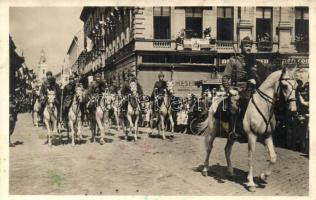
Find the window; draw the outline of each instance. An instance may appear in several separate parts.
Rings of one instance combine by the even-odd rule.
[[[191,8],[186,8],[185,14],[186,26],[186,38],[202,38],[202,9],[200,8],[193,7]]]
[[[233,34],[234,30],[233,19],[234,14],[233,11],[233,7],[218,7],[217,10],[217,38],[218,40],[231,41],[233,40]]]
[[[257,7],[256,10],[256,41],[259,42],[271,42],[272,40],[272,8],[270,7]]]
[[[298,52],[308,52],[309,50],[309,14],[308,7],[296,7],[295,10],[295,45]]]
[[[170,39],[170,7],[155,7],[153,8],[154,16],[154,39]]]

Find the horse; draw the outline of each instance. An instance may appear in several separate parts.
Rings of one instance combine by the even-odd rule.
[[[294,76],[295,68],[288,69],[284,68],[270,74],[260,86],[252,95],[245,113],[242,123],[244,132],[248,138],[248,160],[249,170],[247,178],[248,182],[246,183],[247,189],[251,192],[255,192],[255,184],[253,180],[253,157],[256,141],[259,136],[264,137],[264,144],[270,156],[270,160],[268,168],[265,172],[260,174],[260,179],[265,181],[272,171],[272,167],[276,162],[277,157],[274,148],[272,137],[272,133],[274,132],[276,124],[275,116],[274,112],[275,104],[281,101],[278,99],[283,99],[288,106],[288,110],[292,112],[296,112],[295,92],[297,84]],[[207,176],[209,165],[209,158],[217,132],[220,130],[220,120],[215,119],[214,115],[219,104],[225,97],[221,97],[214,101],[208,112],[208,116],[206,120],[201,123],[198,128],[199,132],[204,132],[205,133],[206,156],[202,173],[203,176]],[[225,148],[225,155],[227,163],[227,168],[228,172],[232,177],[234,173],[230,157],[232,149],[234,143],[234,139],[228,138]]]
[[[171,102],[172,100],[174,91],[173,90],[173,83],[172,81],[168,81],[167,83],[167,87],[165,91],[165,93],[163,97],[163,101],[160,107],[159,112],[159,113],[158,134],[160,135],[160,131],[162,131],[162,139],[164,140],[166,139],[165,132],[165,120],[167,117],[169,121],[171,126],[171,135],[175,134],[174,133],[174,123],[173,119],[172,112],[173,111],[171,106],[172,106]]]
[[[47,100],[46,105],[43,112],[44,120],[47,129],[48,139],[48,145],[50,146],[52,145],[51,138],[51,132],[55,133],[53,134],[57,133],[56,128],[57,128],[58,112],[57,108],[55,104],[56,100],[56,95],[55,91],[51,90],[47,90]]]
[[[137,83],[133,81],[130,83],[130,87],[131,93],[128,97],[127,103],[128,102],[126,115],[128,122],[131,134],[134,128],[134,139],[135,143],[137,141],[138,125],[139,118],[140,114],[140,108],[138,100],[137,85]],[[125,132],[125,139],[126,141],[128,137],[128,133],[126,130]],[[134,124],[133,122],[133,118],[135,118]]]
[[[151,121],[150,123],[152,116],[152,102],[150,101],[146,101],[142,102],[143,113],[142,116],[142,121],[141,126],[144,127],[149,128],[151,124]],[[148,96],[145,98],[149,99],[150,97]]]
[[[96,135],[99,129],[100,133],[100,144],[102,145],[104,144],[104,140],[105,132],[103,125],[105,113],[104,114],[105,102],[105,98],[106,96],[104,92],[101,96],[101,99],[99,100],[100,97],[96,95],[92,96],[87,106],[89,110],[90,128],[92,131],[92,135],[91,142],[94,142],[95,140]]]
[[[72,103],[69,110],[68,115],[68,127],[70,128],[72,139],[72,146],[75,146],[75,125],[77,128],[77,133],[76,133],[79,138],[80,142],[82,139],[81,131],[82,127],[82,122],[81,118],[82,112],[81,114],[80,106],[83,102],[84,98],[83,93],[83,89],[80,87],[76,87],[75,91],[75,95],[73,96]]]
[[[41,105],[39,95],[39,90],[36,90],[35,93],[34,97],[35,101],[34,106],[33,104],[32,117],[33,125],[36,127],[40,126],[39,125],[38,123],[42,117],[39,113],[41,109]]]
[[[112,104],[111,104],[114,116],[115,117],[117,130],[120,131],[120,123],[121,123],[120,119],[120,115],[122,103],[122,98],[120,94],[120,93],[116,95],[115,95],[113,100]]]
[[[103,112],[103,117],[102,119],[104,127],[106,127],[106,129],[110,129],[112,125],[111,117],[110,116],[110,112],[112,108],[112,103],[114,100],[114,96],[108,92],[104,92],[100,104],[100,106]]]

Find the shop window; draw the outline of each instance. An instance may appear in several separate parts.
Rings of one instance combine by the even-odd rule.
[[[154,39],[170,39],[170,7],[155,7],[153,8],[154,16]]]
[[[233,41],[233,35],[234,31],[233,18],[234,14],[233,7],[218,7],[217,10],[217,39],[220,40],[229,41]]]

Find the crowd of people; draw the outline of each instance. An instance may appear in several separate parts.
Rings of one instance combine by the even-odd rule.
[[[177,97],[173,90],[172,92],[171,104],[172,114],[176,127],[176,131],[184,133],[201,134],[195,132],[191,122],[195,120],[197,122],[201,121],[206,118],[213,99],[218,96],[227,96],[227,105],[222,105],[218,106],[217,113],[222,112],[221,108],[226,108],[226,120],[229,124],[227,132],[229,137],[233,139],[238,139],[242,137],[242,131],[241,122],[249,101],[253,93],[270,73],[263,65],[263,64],[251,58],[252,41],[249,37],[245,37],[241,43],[241,54],[230,58],[223,74],[221,89],[217,91],[204,90],[200,96],[191,94],[183,98]],[[96,73],[94,77],[94,81],[85,89],[79,76],[75,75],[70,75],[68,84],[62,86],[57,83],[55,78],[50,70],[46,74],[46,79],[40,87],[31,88],[31,93],[12,97],[16,101],[23,102],[23,104],[16,103],[24,108],[14,108],[19,112],[32,111],[32,110],[37,99],[40,103],[40,113],[42,113],[47,100],[47,95],[48,91],[55,91],[56,97],[55,105],[58,111],[58,121],[62,124],[67,124],[67,116],[77,87],[81,87],[84,92],[84,104],[80,104],[81,120],[88,123],[87,110],[95,110],[95,106],[94,101],[99,102],[105,93],[120,97],[122,103],[115,105],[120,107],[124,114],[127,110],[127,106],[131,92],[130,83],[135,81],[141,113],[140,125],[150,126],[156,126],[159,120],[160,108],[167,90],[167,82],[162,71],[158,75],[158,79],[155,83],[152,93],[148,96],[144,95],[141,85],[138,82],[135,74],[129,71],[126,79],[121,87],[109,84],[103,80],[100,73]],[[304,83],[298,79],[296,90],[296,98],[298,110],[295,116],[291,116],[285,113],[285,111],[278,107],[279,113],[277,116],[278,125],[277,132],[274,136],[276,143],[284,143],[284,136],[286,139],[286,147],[293,148],[300,151],[307,151],[309,138],[308,133],[309,103],[309,83]],[[297,67],[298,63],[288,62],[282,63],[287,67]],[[233,102],[237,93],[239,98],[237,102]]]

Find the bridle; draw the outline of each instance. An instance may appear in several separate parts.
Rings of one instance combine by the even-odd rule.
[[[258,95],[267,102],[271,104],[272,107],[274,107],[276,103],[275,101],[279,101],[279,99],[276,100],[265,93],[258,88],[257,88],[255,92],[252,94],[251,101],[254,105],[258,112],[260,114],[264,121],[266,125],[266,128],[264,134],[264,136],[267,132],[270,122],[272,119],[274,112],[271,112],[271,113],[268,119],[265,116],[262,112],[259,107],[256,103],[253,97],[256,91]],[[294,78],[283,78],[285,72],[286,71],[282,70],[282,73],[278,82],[279,82],[277,90],[274,96],[278,96],[277,95],[278,92],[280,97],[280,95],[283,95],[282,90],[282,81],[287,81],[291,87],[291,91],[289,95],[285,98],[284,96],[285,103],[288,105],[290,102],[297,101],[297,99],[295,98],[290,98],[290,97],[295,90],[297,82],[296,81]],[[294,85],[290,83],[292,82],[289,81],[295,81]]]

